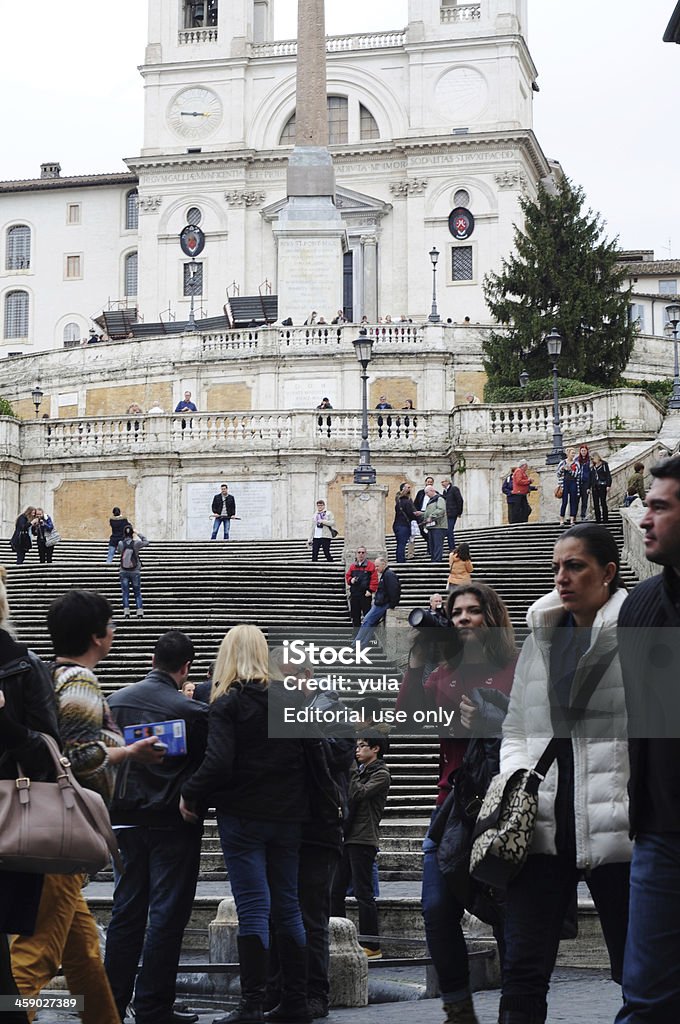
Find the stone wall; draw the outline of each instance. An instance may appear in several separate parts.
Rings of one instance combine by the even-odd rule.
[[[54,492],[53,518],[62,536],[74,539],[108,538],[110,534],[108,520],[114,505],[120,507],[123,515],[134,521],[135,515],[135,487],[122,475],[109,478],[64,480]]]

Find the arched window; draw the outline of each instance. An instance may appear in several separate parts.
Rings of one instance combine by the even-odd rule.
[[[127,230],[138,230],[138,191],[135,189],[127,193],[126,200],[126,205],[125,226]]]
[[[327,100],[329,127],[329,145],[336,145],[348,142],[348,98],[338,96],[329,96]],[[295,128],[296,116],[294,112],[284,127],[280,137],[280,145],[291,145],[295,143]],[[368,115],[375,125],[374,119],[367,110]],[[375,135],[366,137],[379,137]],[[377,123],[375,127],[377,132]]]
[[[5,297],[4,314],[4,339],[24,338],[28,336],[29,318],[29,296],[26,291],[16,290],[7,293]]]
[[[80,343],[81,337],[81,333],[80,326],[74,322],[69,322],[64,326],[63,333],[63,342],[65,346],[75,345]]]
[[[25,225],[13,225],[7,229],[6,244],[6,270],[18,270],[30,268],[31,244],[31,229]]]
[[[379,131],[377,122],[369,110],[362,104],[359,105],[360,125],[360,139],[363,141],[374,139],[379,139]]]
[[[138,253],[135,251],[126,255],[124,266],[124,295],[127,297],[135,297],[138,293]]]

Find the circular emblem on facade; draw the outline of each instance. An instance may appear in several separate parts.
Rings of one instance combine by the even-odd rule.
[[[202,252],[205,245],[205,236],[202,230],[196,225],[190,224],[185,227],[180,234],[180,243],[183,253],[189,257],[196,257]]]
[[[467,209],[463,207],[455,207],[449,215],[448,224],[450,232],[456,240],[464,240],[468,238],[473,234],[475,223],[473,214]]]

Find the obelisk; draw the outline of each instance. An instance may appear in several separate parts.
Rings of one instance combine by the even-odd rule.
[[[274,228],[278,246],[278,319],[290,317],[295,325],[303,324],[313,309],[329,321],[343,305],[343,253],[347,247],[346,234],[340,214],[335,205],[335,177],[331,154],[328,149],[328,123],[324,0],[298,0],[298,31],[296,77],[296,126],[295,147],[289,159],[287,173],[287,201]]]

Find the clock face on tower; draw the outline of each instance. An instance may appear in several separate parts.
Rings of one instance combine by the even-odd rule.
[[[192,140],[203,139],[212,133],[220,124],[222,117],[222,106],[219,98],[212,90],[202,87],[194,87],[182,90],[169,105],[167,117],[169,126],[174,133],[184,139]]]

